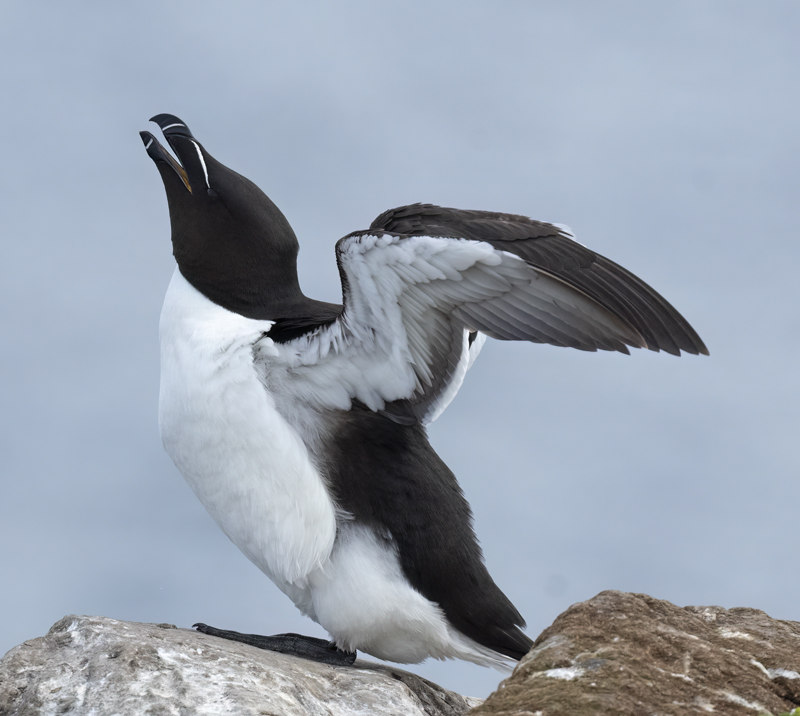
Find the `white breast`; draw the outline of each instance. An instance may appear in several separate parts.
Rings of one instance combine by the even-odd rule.
[[[192,287],[176,269],[168,290],[161,316],[161,387],[159,407],[159,424],[164,447],[202,503],[228,537],[287,594],[305,586],[306,576],[328,560],[336,533],[335,508],[298,432],[279,414],[273,397],[260,380],[253,365],[253,344],[271,327],[271,322],[248,319],[214,304]]]

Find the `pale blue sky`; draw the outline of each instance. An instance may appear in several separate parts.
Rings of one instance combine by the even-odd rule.
[[[707,343],[711,358],[591,354],[540,346],[489,342],[456,401],[430,430],[433,445],[456,472],[471,502],[490,571],[527,619],[533,638],[568,606],[607,588],[643,592],[677,603],[757,607],[778,618],[800,620],[798,403],[800,166],[800,4],[790,1],[560,2],[194,2],[167,3],[5,2],[0,10],[2,193],[0,448],[0,652],[45,631],[67,612],[190,626],[195,621],[260,633],[295,631],[323,635],[218,531],[161,449],[157,429],[158,313],[173,266],[164,188],[137,135],[157,112],[177,113],[216,158],[257,182],[285,212],[301,240],[301,284],[312,298],[339,300],[333,242],[390,207],[416,201],[518,213],[571,225],[582,242],[642,276],[681,310]],[[413,670],[450,688],[483,697],[501,676],[468,663],[427,663]]]

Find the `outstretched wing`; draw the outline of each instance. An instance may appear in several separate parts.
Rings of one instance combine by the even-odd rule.
[[[476,332],[504,340],[525,340],[594,351],[599,349],[628,352],[627,345],[671,352],[707,353],[705,347],[686,321],[655,291],[624,269],[578,244],[564,228],[511,215],[463,211],[416,204],[387,212],[376,219],[369,231],[351,234],[337,243],[337,258],[343,285],[344,310],[336,320],[283,346],[291,351],[292,371],[303,375],[303,397],[324,407],[348,409],[355,399],[399,422],[429,422],[438,416],[454,396],[481,341],[473,341]]]
[[[559,278],[576,290],[583,292],[626,322],[644,338],[648,349],[677,355],[681,352],[709,355],[706,346],[691,326],[664,298],[639,278],[614,262],[578,243],[567,227],[534,220],[523,216],[490,212],[452,209],[428,204],[415,204],[390,210],[378,216],[369,228],[407,236],[421,235],[467,239],[486,242],[497,249],[517,255],[536,269]]]

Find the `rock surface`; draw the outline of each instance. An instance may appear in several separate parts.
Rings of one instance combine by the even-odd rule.
[[[373,716],[460,716],[481,701],[458,696],[410,673],[360,660],[352,667],[332,667],[258,649],[165,624],[139,624],[98,617],[68,616],[56,623],[46,636],[30,640],[8,652],[0,662],[0,716],[46,716],[65,713],[74,716],[216,715],[221,714],[271,716],[350,716],[354,715]]]
[[[785,714],[800,706],[800,622],[774,620],[755,608],[681,607],[643,595],[609,591],[569,608],[542,634],[514,672],[484,703],[446,691],[408,672],[360,660],[352,667],[332,667],[257,649],[169,625],[138,624],[97,617],[64,617],[46,635],[13,648],[0,662],[0,716],[69,715],[82,716],[174,715],[347,716],[460,716],[469,712],[471,716],[678,716],[713,713],[725,716]]]
[[[787,713],[800,705],[800,622],[773,620],[760,610],[746,608],[682,607],[644,595],[607,591],[588,601],[573,605],[539,636],[532,649],[506,681],[470,716],[576,716],[585,715],[644,716],[684,716],[690,714],[754,715]]]

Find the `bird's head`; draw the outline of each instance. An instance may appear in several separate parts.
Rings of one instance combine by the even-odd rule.
[[[144,131],[140,134],[148,154],[155,163],[162,177],[168,200],[174,255],[181,272],[190,283],[215,303],[252,318],[265,318],[299,293],[296,270],[298,243],[290,224],[278,208],[253,182],[230,169],[212,157],[194,137],[186,124],[173,114],[159,114],[151,119],[158,125],[177,158],[173,157],[150,132]]]

